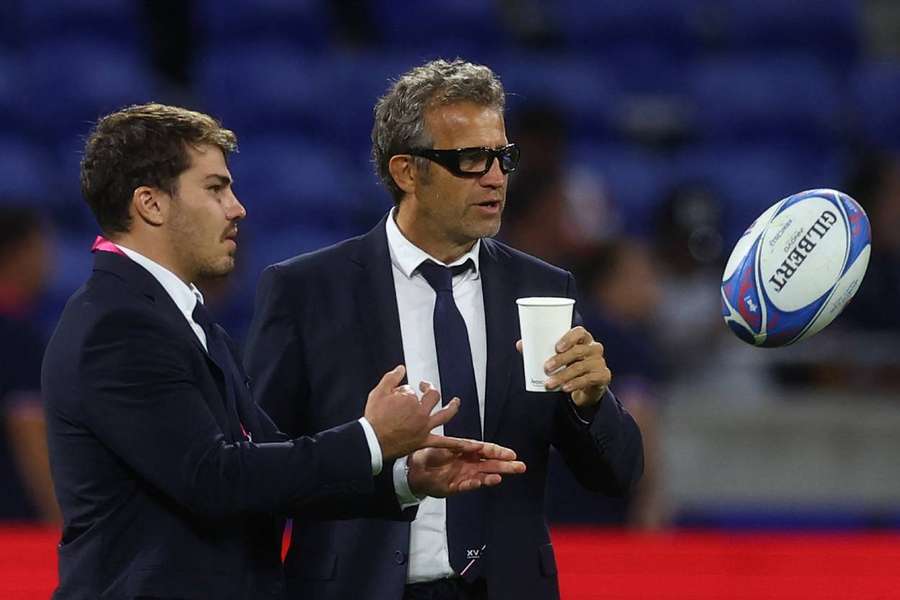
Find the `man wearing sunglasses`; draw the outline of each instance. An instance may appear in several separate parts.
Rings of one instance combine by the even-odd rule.
[[[498,488],[451,499],[424,499],[412,524],[373,520],[333,521],[294,520],[292,545],[285,562],[289,598],[409,600],[420,599],[558,599],[557,569],[543,512],[548,452],[555,447],[585,487],[609,494],[623,494],[640,478],[643,455],[639,428],[607,388],[611,378],[601,347],[580,325],[565,334],[546,370],[555,372],[549,387],[562,386],[562,392],[536,393],[525,392],[515,298],[527,296],[577,296],[572,275],[491,239],[500,228],[509,174],[517,168],[520,150],[506,138],[503,87],[489,68],[462,61],[436,60],[405,73],[377,103],[372,137],[378,175],[393,197],[395,206],[370,233],[269,267],[261,277],[246,355],[250,373],[261,389],[264,406],[283,430],[295,436],[358,416],[363,406],[348,403],[390,364],[407,364],[409,381],[431,381],[447,397],[459,396],[462,405],[455,421],[442,428],[445,434],[491,440],[514,449],[529,466],[527,474]],[[393,465],[400,480],[403,462]]]

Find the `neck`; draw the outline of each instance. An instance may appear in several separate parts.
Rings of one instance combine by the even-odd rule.
[[[415,218],[410,211],[404,211],[402,203],[395,212],[394,218],[399,230],[409,241],[432,257],[437,259],[446,264],[453,262],[471,250],[476,241],[468,240],[457,242],[447,238],[434,228],[430,228],[424,220]]]
[[[169,246],[160,243],[155,240],[149,240],[142,236],[131,233],[128,233],[114,237],[107,237],[111,242],[134,251],[151,260],[170,271],[189,286],[193,282],[193,277],[182,269],[176,260]]]

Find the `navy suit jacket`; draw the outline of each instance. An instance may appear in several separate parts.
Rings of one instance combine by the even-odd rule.
[[[220,366],[212,360],[167,292],[150,273],[123,255],[98,252],[92,277],[68,302],[45,354],[42,377],[52,472],[65,523],[59,551],[59,584],[55,599],[192,598],[282,598],[284,585],[280,552],[283,519],[278,514],[302,512],[313,518],[340,518],[350,515],[401,516],[392,489],[372,478],[370,456],[362,427],[357,423],[340,424],[315,436],[289,440],[250,398],[247,379],[238,360]],[[252,436],[253,443],[243,440],[241,423]]]
[[[561,393],[526,393],[522,360],[515,348],[519,327],[515,298],[526,296],[576,296],[572,275],[491,239],[483,239],[479,258],[487,329],[487,363],[484,438],[514,449],[529,468],[526,474],[505,479],[501,485],[488,491],[486,575],[491,599],[558,598],[557,571],[543,508],[549,450],[555,445],[584,487],[616,495],[627,491],[640,476],[644,462],[640,434],[635,423],[610,392],[602,400],[593,422],[587,426],[576,417],[569,398]],[[246,364],[260,390],[263,406],[281,428],[293,436],[329,427],[361,415],[368,391],[384,372],[404,362],[397,304],[384,221],[366,235],[266,268],[258,288],[256,311],[246,350]],[[299,519],[294,522],[292,543],[285,566],[289,598],[400,600],[404,593],[410,524],[380,520],[312,521]]]

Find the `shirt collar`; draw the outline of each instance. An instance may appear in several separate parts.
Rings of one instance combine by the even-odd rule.
[[[447,264],[433,257],[407,239],[400,230],[395,221],[396,208],[392,208],[386,220],[386,232],[392,264],[400,270],[406,278],[410,279],[418,266],[425,260],[431,260],[441,265],[451,267],[463,264],[470,259],[474,265],[473,270],[476,277],[480,276],[479,261],[480,239],[476,241],[471,249],[452,263]]]
[[[187,284],[172,272],[156,262],[135,251],[121,245],[115,244],[126,256],[144,268],[156,279],[169,295],[183,314],[190,320],[197,302],[204,302],[203,296],[199,289],[193,284]]]

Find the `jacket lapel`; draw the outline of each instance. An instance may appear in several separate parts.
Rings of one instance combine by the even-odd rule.
[[[205,358],[206,362],[216,381],[223,402],[209,403],[210,410],[212,410],[223,429],[229,428],[231,420],[225,411],[228,397],[225,371],[211,357],[171,297],[154,277],[145,269],[126,256],[98,250],[95,254],[94,270],[108,272],[116,276],[141,295],[152,305],[152,309],[168,320]]]
[[[357,249],[351,259],[359,269],[354,290],[354,299],[357,321],[362,325],[364,340],[369,358],[366,362],[370,371],[368,379],[370,385],[377,383],[383,374],[398,365],[405,364],[395,288],[385,226],[385,216],[375,228],[358,239]]]
[[[484,440],[491,440],[495,437],[508,396],[511,361],[517,354],[514,344],[517,338],[517,312],[513,288],[508,280],[502,266],[501,255],[502,250],[491,239],[482,239],[479,261],[483,293],[487,339],[487,362],[484,429]]]

